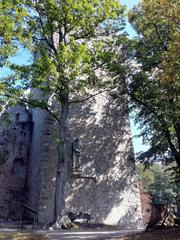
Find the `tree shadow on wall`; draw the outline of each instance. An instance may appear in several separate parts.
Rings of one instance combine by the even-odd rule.
[[[82,173],[80,178],[70,177],[66,190],[66,207],[68,210],[75,211],[89,212],[94,219],[99,222],[107,222],[117,224],[125,227],[136,228],[140,223],[139,202],[138,197],[139,197],[134,158],[131,138],[130,127],[126,104],[120,99],[113,99],[113,97],[106,93],[97,96],[89,101],[79,104],[72,105],[70,110],[69,133],[69,138],[71,142],[78,136],[82,143]],[[91,177],[86,179],[86,176]]]

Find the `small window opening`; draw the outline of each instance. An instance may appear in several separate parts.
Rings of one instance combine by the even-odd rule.
[[[15,117],[16,121],[19,121],[20,117],[20,113],[17,113]]]

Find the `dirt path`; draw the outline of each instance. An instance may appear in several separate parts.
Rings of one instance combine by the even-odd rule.
[[[48,238],[40,234],[37,234],[29,232],[30,233],[24,232],[16,232],[12,231],[14,232],[0,232],[0,240],[49,240]]]
[[[130,233],[126,230],[115,231],[111,231],[103,230],[105,231],[99,230],[90,230],[88,231],[44,231],[30,232],[14,231],[10,232],[8,231],[0,232],[0,240],[78,240],[82,239],[87,240],[96,240],[113,239],[117,239]],[[134,233],[137,232],[136,230]]]
[[[161,229],[150,232],[134,233],[129,235],[129,232],[124,230],[116,231],[82,231],[51,231],[53,232],[47,231],[28,232],[18,231],[1,231],[0,234],[0,240],[180,240],[180,228],[169,228],[167,229]]]

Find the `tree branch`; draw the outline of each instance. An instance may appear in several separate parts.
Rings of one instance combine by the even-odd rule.
[[[106,89],[98,92],[94,94],[88,96],[88,97],[76,100],[73,100],[69,101],[69,104],[80,103],[87,101],[96,96],[100,94],[105,92],[109,92],[117,88],[119,86],[116,86],[110,89]]]
[[[44,37],[44,38],[46,42],[46,43],[50,48],[51,49],[53,50],[55,55],[57,55],[57,51],[53,43],[53,40],[51,44],[48,38],[45,34],[45,31],[43,22],[41,17],[41,13],[40,13],[38,8],[37,7],[36,5],[36,10],[39,15],[38,20],[39,18],[39,22],[41,26],[42,30],[44,34],[43,33]],[[52,38],[52,33],[51,36]]]
[[[168,142],[169,146],[171,150],[171,152],[175,159],[178,166],[180,167],[180,153],[177,151],[175,146],[172,141],[170,132],[163,119],[161,119],[161,118],[157,112],[150,106],[144,102],[140,99],[135,96],[128,90],[127,86],[125,86],[125,89],[128,95],[136,102],[140,104],[140,105],[145,107],[149,112],[150,113],[152,113],[157,119],[160,123],[162,126],[164,130],[164,134]]]

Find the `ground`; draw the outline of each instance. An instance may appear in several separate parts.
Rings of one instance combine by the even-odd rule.
[[[145,232],[131,236],[124,237],[117,240],[180,240],[180,228],[168,228],[166,229],[161,229],[149,232]]]
[[[0,232],[0,240],[47,240],[49,239],[40,234],[31,233],[23,232],[25,233],[21,232]]]
[[[79,231],[73,232],[67,231],[55,232],[57,231],[49,232],[42,231],[36,232],[25,232],[21,231],[17,232],[13,231],[1,231],[0,234],[0,240],[63,240],[67,239],[72,240],[79,240],[83,239],[94,240],[108,240],[106,239],[113,240],[180,240],[180,228],[168,228],[166,229],[161,229],[149,232],[136,233],[136,234],[131,235],[127,235],[126,231],[89,231],[87,232],[83,231]]]

